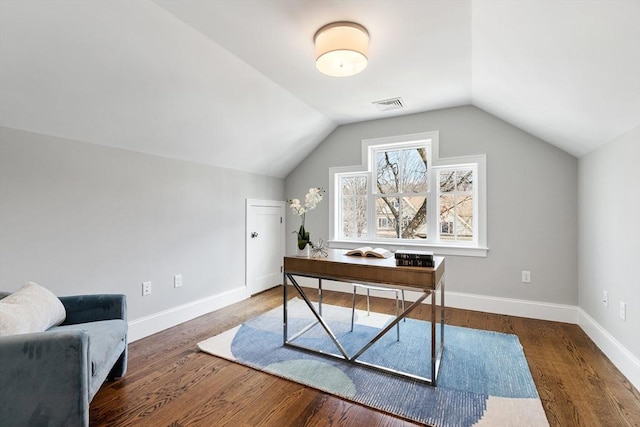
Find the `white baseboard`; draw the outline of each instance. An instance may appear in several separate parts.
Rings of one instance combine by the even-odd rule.
[[[638,390],[640,390],[640,360],[633,355],[628,349],[621,344],[607,331],[583,310],[579,308],[579,317],[578,324],[589,337],[597,346],[611,361],[633,385]]]
[[[484,312],[529,318],[575,324],[578,323],[578,307],[569,305],[525,300],[470,294],[454,292],[446,292],[445,297],[445,306],[451,307]]]
[[[500,314],[577,324],[578,320],[578,307],[575,306],[515,299],[486,296],[447,291],[445,295],[445,306],[449,307]],[[352,293],[352,288],[343,284],[325,280],[322,289]],[[300,277],[299,285],[317,288],[317,280]],[[389,298],[396,298],[392,292],[380,292],[372,291],[370,295]],[[419,294],[411,291],[405,291],[405,297],[407,301],[415,301]],[[438,302],[440,297],[438,292]],[[358,292],[362,294],[363,290]]]
[[[195,301],[147,316],[133,320],[128,322],[129,327],[128,334],[128,341],[132,342],[208,313],[219,309],[248,298],[249,296],[246,287],[242,286],[228,291]]]

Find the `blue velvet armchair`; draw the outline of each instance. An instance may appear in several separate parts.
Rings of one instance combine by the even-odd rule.
[[[108,295],[60,296],[66,312],[66,318],[64,322],[43,332],[22,334],[0,337],[0,426],[87,426],[89,422],[89,404],[105,380],[123,377],[127,368],[127,342],[126,299],[125,295]],[[0,292],[0,300],[10,294]]]

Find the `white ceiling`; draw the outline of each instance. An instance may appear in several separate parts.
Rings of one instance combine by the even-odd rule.
[[[479,107],[579,157],[640,124],[640,0],[565,1],[479,1],[306,0],[290,1],[260,0],[138,0],[126,1],[0,0],[0,125],[8,127],[280,177],[284,177],[339,124],[469,104]],[[338,20],[353,20],[365,26],[370,32],[369,66],[361,74],[347,78],[330,78],[315,71],[312,36],[321,25]],[[401,96],[407,109],[381,113],[371,102]]]

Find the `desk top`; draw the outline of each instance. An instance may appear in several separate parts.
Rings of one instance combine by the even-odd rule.
[[[284,257],[284,269],[285,273],[345,281],[359,282],[391,285],[403,288],[417,288],[421,290],[435,290],[445,270],[445,261],[443,257],[434,257],[435,264],[434,268],[396,266],[394,257],[384,259],[371,257],[345,256],[346,249],[330,249],[328,257],[322,258],[288,256]]]

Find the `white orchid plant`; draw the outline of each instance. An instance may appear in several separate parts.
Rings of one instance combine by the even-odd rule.
[[[294,214],[298,215],[301,219],[301,225],[298,231],[293,232],[297,233],[298,241],[298,249],[303,250],[308,243],[312,248],[314,246],[310,241],[310,237],[309,232],[305,230],[305,217],[307,212],[316,208],[318,204],[322,201],[324,194],[324,189],[317,187],[311,187],[305,197],[304,206],[299,199],[290,199],[288,202]]]

